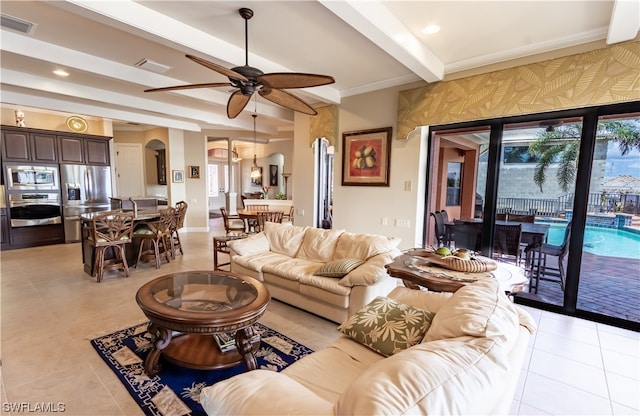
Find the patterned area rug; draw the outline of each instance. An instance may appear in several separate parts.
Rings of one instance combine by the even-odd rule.
[[[199,402],[199,395],[202,388],[245,371],[243,363],[230,368],[219,370],[195,370],[177,366],[161,358],[162,369],[158,375],[149,378],[144,370],[144,359],[152,347],[152,337],[146,332],[147,322],[91,340],[92,344],[98,353],[119,378],[146,415],[176,416],[189,414],[194,415],[206,415]],[[261,341],[256,355],[258,368],[279,371],[313,351],[291,339],[261,324],[254,324],[255,328],[261,335]]]

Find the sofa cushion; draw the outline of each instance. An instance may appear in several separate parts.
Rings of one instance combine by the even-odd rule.
[[[243,373],[202,389],[200,396],[200,401],[203,408],[208,415],[258,415],[262,416],[273,415],[305,415],[332,414],[334,402],[329,402],[295,380],[282,374],[269,370],[258,369],[250,372]],[[293,396],[297,400],[290,400]],[[287,394],[283,395],[284,390]]]
[[[387,297],[378,296],[372,301],[338,327],[339,331],[377,352],[386,356],[397,353],[420,342],[423,338],[431,322],[433,316],[431,312],[416,308]]]
[[[284,255],[276,253],[270,252],[262,253],[253,254],[242,256],[235,256],[232,261],[236,264],[251,270],[260,272],[267,265],[280,263],[289,260],[290,258]]]
[[[501,342],[513,342],[517,336],[518,326],[518,314],[514,305],[500,288],[497,279],[483,279],[461,288],[454,293],[448,301],[444,303],[435,315],[432,324],[424,338],[425,343],[443,339],[465,336],[478,337],[485,337],[497,339]]]
[[[307,227],[289,225],[270,222],[266,222],[264,226],[264,233],[269,243],[270,251],[286,255],[290,257],[295,257],[301,245]]]
[[[391,262],[395,256],[400,252],[383,253],[375,256],[369,259],[363,264],[356,268],[339,280],[339,284],[347,287],[362,286],[369,286],[374,285],[385,279],[391,279],[385,268],[385,265]]]
[[[345,259],[335,260],[324,264],[313,273],[313,274],[317,276],[332,277],[343,277],[354,269],[363,264],[364,260],[355,259],[351,258],[343,258]]]
[[[340,235],[337,242],[334,257],[336,259],[352,258],[365,260],[379,254],[391,251],[397,247],[402,240],[398,238],[367,234],[356,234],[345,232]]]
[[[269,243],[264,234],[260,233],[248,237],[244,239],[232,240],[227,242],[227,246],[231,248],[233,251],[242,256],[250,255],[260,253],[269,252]]]
[[[338,238],[345,230],[328,230],[316,228],[308,228],[305,233],[300,249],[296,257],[298,257],[321,262],[327,262],[333,260],[336,245]]]
[[[337,414],[354,415],[400,415],[413,414],[438,415],[490,414],[498,401],[506,399],[502,396],[511,368],[505,348],[489,338],[462,337],[425,343],[421,343],[376,363],[363,372],[342,395],[337,404]]]
[[[322,263],[300,258],[295,258],[283,257],[281,261],[275,262],[271,262],[263,267],[263,272],[277,275],[289,280],[299,280],[302,275],[312,275],[314,271],[320,267]]]

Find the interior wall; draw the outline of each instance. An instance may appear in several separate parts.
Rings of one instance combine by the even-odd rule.
[[[401,238],[400,249],[415,247],[420,242],[423,225],[422,213],[424,209],[425,170],[426,138],[422,132],[417,130],[408,140],[396,140],[396,119],[398,100],[398,92],[402,87],[397,87],[344,98],[339,108],[339,128],[340,136],[335,155],[333,223],[335,229],[345,229],[350,232],[377,234]],[[392,126],[391,160],[390,165],[390,187],[368,186],[341,186],[343,148],[342,133],[367,129],[388,127]],[[299,171],[298,164],[294,168],[297,176]],[[296,186],[296,192],[300,191],[300,186]]]
[[[207,147],[207,140],[206,135],[200,132],[184,132],[183,148],[184,154],[183,161],[185,198],[181,199],[188,203],[187,213],[189,221],[187,225],[190,231],[208,231],[209,225],[208,188],[207,183],[208,177],[206,173],[207,169],[208,156],[206,151]],[[196,166],[200,168],[200,173],[199,178],[190,178],[190,166]],[[172,195],[171,201],[172,205],[180,201]]]
[[[27,128],[34,128],[64,132],[71,132],[66,123],[67,118],[77,114],[53,111],[4,104],[0,107],[1,125],[13,126],[17,125],[15,115],[15,111],[19,109],[24,113],[25,117],[24,121]],[[83,134],[95,135],[113,137],[113,132],[112,123],[110,120],[84,115],[79,115],[87,121],[88,129]]]

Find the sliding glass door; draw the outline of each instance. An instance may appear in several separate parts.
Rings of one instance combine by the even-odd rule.
[[[640,330],[640,311],[637,306],[640,290],[640,104],[631,103],[452,125],[431,127],[426,219],[432,220],[428,213],[445,209],[451,219],[472,219],[483,224],[480,248],[483,255],[496,255],[497,223],[522,223],[522,258],[533,249],[535,256],[535,268],[527,272],[532,276],[530,289],[516,298],[518,302],[633,329]],[[432,222],[428,222],[425,232],[425,245],[433,245],[435,234]],[[449,188],[455,188],[459,206],[446,205],[454,200],[454,192]],[[469,188],[473,189],[473,199],[469,195]]]

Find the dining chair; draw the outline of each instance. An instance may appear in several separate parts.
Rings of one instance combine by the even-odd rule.
[[[291,206],[288,212],[283,214],[283,218],[282,221],[291,223],[293,226],[294,216],[294,208],[295,207]]]
[[[97,214],[92,218],[91,233],[88,237],[88,243],[94,248],[94,253],[93,276],[96,276],[97,282],[101,282],[105,270],[111,270],[118,269],[124,271],[125,276],[129,277],[129,270],[125,250],[125,245],[132,242],[133,234],[134,214],[112,211],[108,211],[103,213]],[[105,259],[106,252],[110,248],[112,249],[114,258],[110,259]]]
[[[281,211],[258,211],[258,222],[255,231],[260,232],[264,230],[264,226],[265,222],[282,223],[284,213]]]
[[[246,226],[245,222],[239,216],[235,215],[229,215],[225,207],[221,207],[220,209],[223,219],[225,230],[227,235],[245,232]]]
[[[481,246],[480,248],[482,228],[482,223],[467,223],[455,220],[454,219],[454,224],[450,226],[455,244],[455,249],[465,248],[473,251],[480,252]]]
[[[506,225],[496,224],[495,228],[493,253],[495,259],[502,260],[512,260],[516,265],[520,266],[522,224],[512,224]]]
[[[568,251],[571,233],[572,222],[568,222],[561,245],[543,244],[540,248],[540,257],[536,260],[541,263],[539,268],[540,272],[532,275],[535,280],[535,284],[530,283],[529,292],[533,289],[538,293],[539,280],[549,281],[559,283],[562,290],[564,291],[566,278],[566,273],[564,263]],[[555,257],[557,263],[555,266],[546,264],[550,257]],[[533,264],[537,246],[530,249],[533,255],[531,258],[532,265]]]
[[[171,257],[171,248],[170,244],[171,228],[175,220],[176,210],[174,207],[168,207],[160,212],[160,217],[155,221],[144,222],[133,231],[134,238],[140,238],[140,244],[135,267],[142,261],[154,260],[156,269],[160,268],[162,256],[169,264]]]
[[[174,258],[177,251],[179,250],[180,254],[184,255],[183,248],[182,248],[179,234],[179,230],[184,227],[184,222],[188,205],[185,201],[179,201],[175,207],[175,217],[170,230],[170,238],[169,236],[170,243],[171,257]]]
[[[445,229],[444,224],[441,223],[440,219],[439,212],[432,212],[428,215],[433,218],[434,224],[434,230],[436,243],[438,247],[443,246],[445,237]]]

